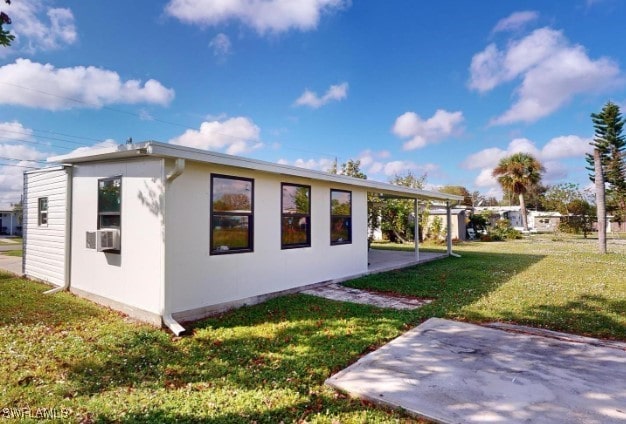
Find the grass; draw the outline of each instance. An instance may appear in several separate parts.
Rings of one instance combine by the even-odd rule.
[[[17,237],[5,238],[2,236],[0,236],[1,242],[0,240],[0,245],[4,245],[21,244],[23,240],[21,237]]]
[[[526,240],[498,243],[467,243],[454,247],[464,258],[450,258],[399,271],[353,280],[351,286],[435,299],[431,304],[414,311],[395,311],[298,295],[277,298],[263,304],[247,307],[193,325],[190,336],[176,338],[166,332],[127,320],[121,315],[65,293],[42,295],[48,286],[0,274],[0,345],[6,354],[0,362],[0,414],[4,408],[55,408],[66,413],[70,421],[97,422],[306,422],[414,422],[398,412],[384,410],[360,401],[346,398],[323,385],[325,378],[429,317],[437,316],[474,322],[498,320],[626,341],[626,245],[610,244],[611,255],[595,255],[593,242],[570,237],[555,243],[548,238],[534,237]]]
[[[0,255],[3,255],[17,257],[22,257],[22,250],[20,249],[18,250],[12,250],[0,252]]]

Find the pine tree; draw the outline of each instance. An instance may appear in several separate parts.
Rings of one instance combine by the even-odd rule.
[[[587,168],[590,172],[589,177],[596,185],[596,200],[598,223],[599,251],[606,253],[606,212],[608,207],[614,210],[614,214],[621,218],[626,211],[626,165],[625,158],[626,140],[623,135],[623,128],[625,121],[620,112],[619,106],[609,101],[605,105],[600,113],[592,113],[591,116],[595,131],[594,139],[591,144],[594,149],[593,155],[588,153],[586,159],[589,165]],[[608,197],[610,204],[605,201]],[[604,183],[609,184],[607,188]]]

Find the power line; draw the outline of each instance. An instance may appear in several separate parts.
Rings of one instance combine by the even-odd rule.
[[[21,159],[17,158],[7,157],[0,156],[0,159],[9,160],[25,161],[32,162],[46,162],[45,160],[35,159]]]
[[[6,164],[0,163],[0,167],[16,167],[32,169],[40,169],[41,167],[30,166],[14,164]]]
[[[61,149],[70,150],[74,149],[73,148],[65,146],[60,146],[55,144],[49,143],[50,144],[31,140],[19,139],[4,137],[0,137],[0,139],[9,141],[10,142],[22,142],[26,143],[39,145],[44,146],[49,146]]]
[[[110,111],[121,114],[132,116],[144,121],[142,114],[89,102],[82,100],[52,93],[46,91],[8,82],[0,81],[1,84],[57,98],[92,107]],[[197,131],[198,128],[154,117],[151,116],[151,121],[186,129]],[[104,140],[87,137],[55,132],[51,131],[34,129],[34,131],[43,132],[48,132],[53,134],[99,142],[105,141]],[[339,155],[283,146],[282,147],[288,150],[297,151],[314,154],[327,157],[336,157]],[[228,134],[221,132],[214,132],[214,134],[230,138],[235,140],[239,140],[249,142],[258,142],[259,140]],[[39,135],[36,135],[36,137],[64,142],[84,146],[88,146],[88,144],[75,142],[69,140]],[[15,131],[5,130],[3,131],[18,133],[29,136],[32,134]]]
[[[60,141],[72,144],[74,144],[82,146],[86,146],[86,143],[83,143],[75,141],[58,138],[38,135],[34,135],[35,137],[40,138],[51,140]],[[0,131],[5,132],[17,134],[29,136],[33,135],[33,134],[26,132],[17,131],[4,129],[6,130],[2,130]]]

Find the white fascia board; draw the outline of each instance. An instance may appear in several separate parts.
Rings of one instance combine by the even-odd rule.
[[[47,167],[35,169],[29,171],[25,171],[24,174],[34,174],[46,172],[57,171],[66,169],[66,168],[71,165],[61,165],[57,166]]]
[[[150,142],[134,144],[125,144],[112,147],[85,149],[85,150],[77,152],[73,152],[65,155],[54,156],[47,159],[47,162],[52,163],[75,163],[96,161],[120,159],[140,156],[141,154],[145,154],[145,149]]]
[[[111,160],[142,156],[152,156],[170,158],[179,158],[202,163],[211,163],[251,170],[321,181],[332,182],[345,185],[365,188],[372,192],[391,195],[439,201],[461,201],[464,197],[455,195],[425,190],[414,189],[370,180],[366,180],[330,173],[236,156],[164,143],[150,141],[142,143],[122,145],[115,147],[84,151],[50,158],[49,162],[75,163],[80,162]]]

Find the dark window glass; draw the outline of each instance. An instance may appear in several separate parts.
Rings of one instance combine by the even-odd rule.
[[[98,181],[98,229],[111,228],[121,229],[121,177],[114,177],[112,178],[102,179]]]
[[[211,254],[252,251],[253,217],[253,180],[226,176],[212,175],[211,180]]]
[[[351,197],[352,193],[350,191],[336,190],[331,190],[331,226],[330,230],[331,238],[331,244],[346,244],[351,243],[352,226],[351,205]]]
[[[282,204],[281,227],[281,243],[283,248],[307,247],[311,245],[310,214],[310,200],[311,188],[308,186],[282,183]]]

